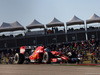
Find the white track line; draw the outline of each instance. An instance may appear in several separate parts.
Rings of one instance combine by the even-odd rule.
[[[100,73],[84,73],[87,75],[100,75]]]

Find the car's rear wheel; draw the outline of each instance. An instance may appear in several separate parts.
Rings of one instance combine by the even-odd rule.
[[[51,53],[49,52],[45,52],[43,56],[43,62],[46,63],[51,63]]]
[[[25,58],[23,54],[19,53],[16,53],[14,57],[14,63],[17,64],[23,64]]]

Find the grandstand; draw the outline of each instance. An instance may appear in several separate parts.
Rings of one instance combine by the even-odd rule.
[[[100,27],[95,27],[94,23],[100,23],[100,17],[95,14],[93,14],[88,20],[84,21],[75,16],[73,17],[72,18],[72,19],[67,22],[66,21],[66,26],[64,26],[64,23],[55,18],[50,22],[51,23],[46,24],[46,27],[42,24],[36,20],[35,20],[30,24],[27,26],[26,25],[27,30],[24,34],[24,36],[22,33],[15,36],[11,35],[8,36],[4,35],[0,36],[0,48],[1,50],[11,48],[16,48],[22,46],[37,45],[47,45],[52,43],[57,44],[57,43],[70,42],[75,41],[90,40],[92,38],[99,41],[100,35]],[[3,23],[0,27],[0,32],[7,32],[12,31],[25,30],[25,29],[22,25],[17,22],[13,22],[15,23]],[[80,25],[79,26],[83,25],[83,27],[78,29],[70,28],[71,29],[67,29],[65,28],[74,25],[72,26],[76,25]],[[41,28],[40,30],[36,31],[31,31],[33,28],[33,30],[37,28]],[[62,27],[65,29],[59,30],[59,29],[58,27]],[[92,25],[88,27],[88,24],[92,24]],[[49,29],[50,28],[52,29]]]

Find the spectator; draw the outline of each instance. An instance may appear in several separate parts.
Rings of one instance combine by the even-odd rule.
[[[93,63],[94,53],[91,53],[91,63]]]
[[[1,53],[0,55],[0,65],[1,63]]]
[[[81,63],[82,64],[83,63],[83,59],[81,54],[79,52],[78,57],[78,64]]]

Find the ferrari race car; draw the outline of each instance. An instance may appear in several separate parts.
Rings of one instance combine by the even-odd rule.
[[[67,62],[68,58],[66,56],[59,52],[55,51],[51,51],[47,49],[46,49],[42,46],[38,46],[30,55],[30,51],[32,51],[32,49],[28,50],[30,49],[27,49],[27,46],[23,46],[21,47],[20,48],[20,53],[16,53],[14,57],[14,63],[16,64],[20,64],[24,63],[25,60],[27,60],[31,63],[60,63]]]

